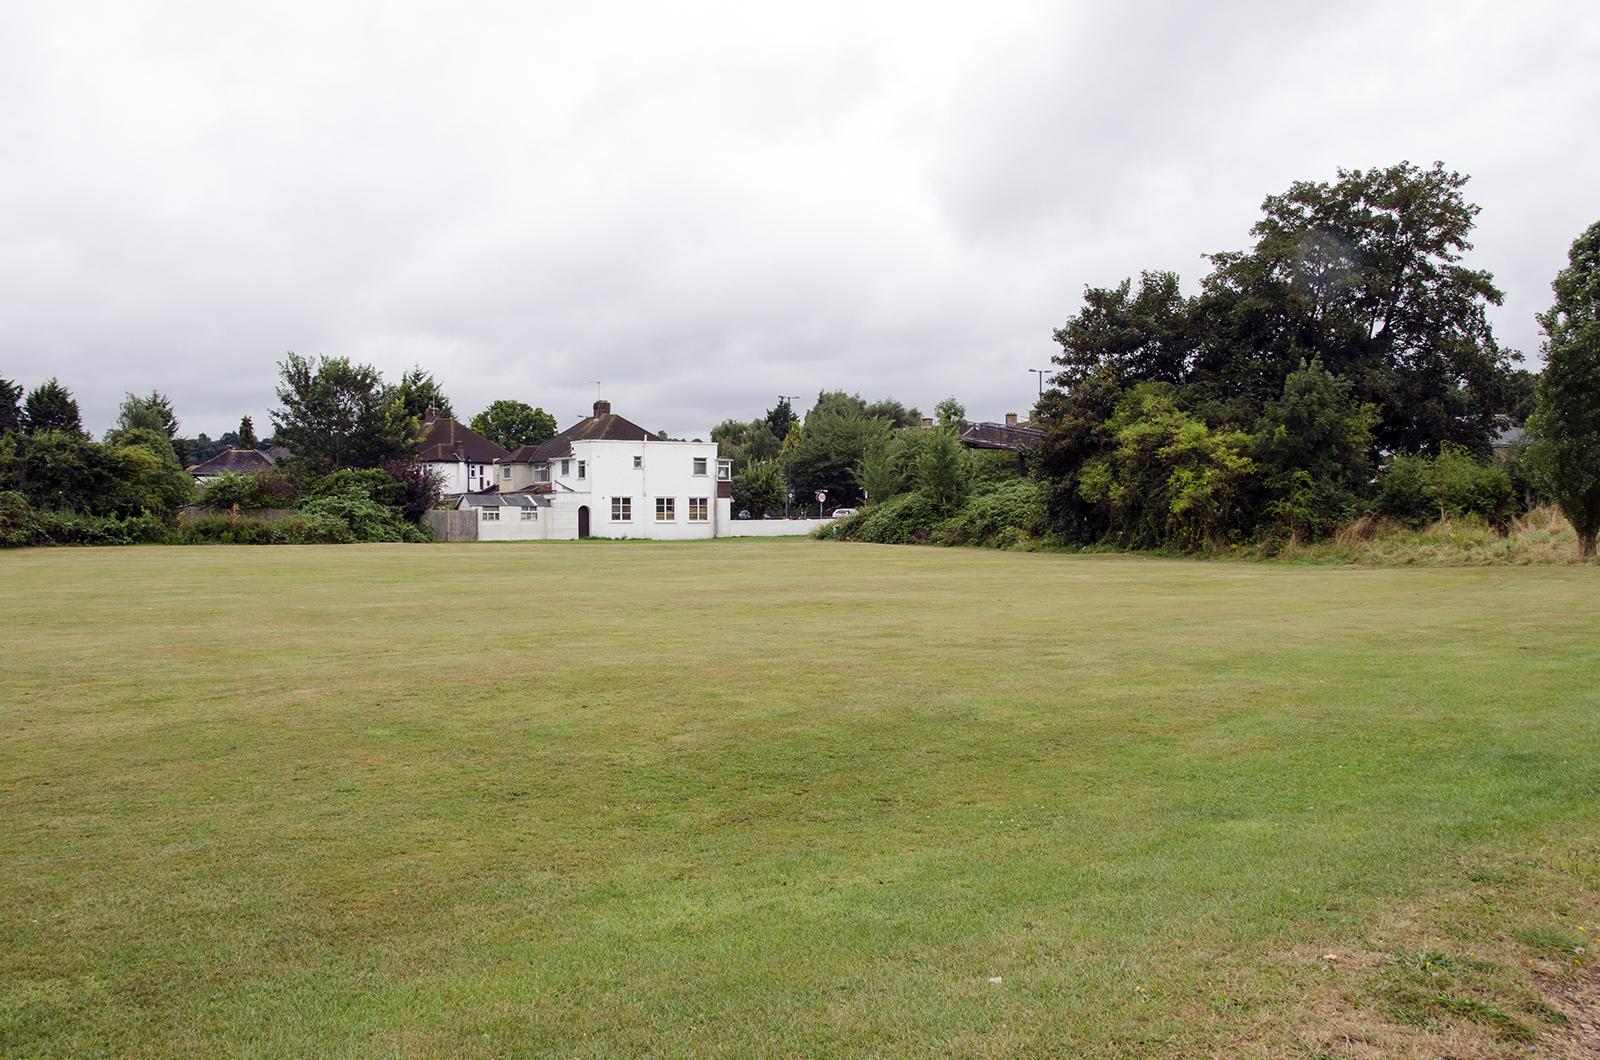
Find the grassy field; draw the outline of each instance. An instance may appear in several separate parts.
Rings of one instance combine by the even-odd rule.
[[[681,543],[54,549],[0,552],[7,611],[0,666],[0,1057],[852,1057],[1576,1055],[1594,989],[1579,948],[1600,923],[1600,581],[1594,568],[1351,569],[756,540]]]

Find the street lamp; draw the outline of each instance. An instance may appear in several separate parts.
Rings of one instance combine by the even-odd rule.
[[[1039,386],[1038,391],[1040,396],[1042,397],[1042,389],[1043,375],[1046,374],[1045,370],[1033,369],[1029,369],[1030,373],[1035,373],[1038,377],[1038,382]]]
[[[785,495],[785,519],[790,519],[790,509],[793,499],[792,468],[793,451],[791,447],[788,454]],[[779,394],[780,402],[791,402],[799,399],[800,395],[788,396]],[[790,404],[791,417],[793,415],[793,408]]]

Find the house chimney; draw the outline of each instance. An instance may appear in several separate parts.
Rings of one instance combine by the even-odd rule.
[[[597,418],[611,414],[611,406],[609,401],[602,400],[598,400],[594,403],[593,410],[593,416]]]
[[[1018,421],[1018,414],[1014,413],[1007,413],[1005,416],[1005,424],[1008,426],[1016,426]]]
[[[439,417],[439,409],[430,405],[426,410],[422,423],[424,427],[430,425],[436,421]]]
[[[924,428],[931,428],[935,422],[932,418],[924,417],[921,422],[921,426]]]

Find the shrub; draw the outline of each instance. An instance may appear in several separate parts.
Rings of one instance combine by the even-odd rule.
[[[1048,521],[1044,486],[1036,480],[1015,479],[986,488],[974,495],[963,509],[940,525],[934,536],[939,544],[984,546],[1006,548],[1023,539],[1041,537],[1046,533]]]
[[[1463,449],[1447,446],[1437,457],[1400,455],[1392,458],[1381,476],[1374,511],[1401,520],[1417,528],[1431,520],[1473,514],[1500,525],[1509,517],[1513,500],[1511,479],[1502,468],[1481,462]]]
[[[844,529],[846,539],[879,543],[901,544],[916,540],[927,540],[945,516],[942,507],[921,493],[903,495],[875,504],[847,523]]]

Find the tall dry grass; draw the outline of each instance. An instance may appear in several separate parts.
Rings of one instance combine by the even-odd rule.
[[[1534,509],[1501,530],[1477,516],[1446,517],[1417,530],[1391,519],[1365,516],[1344,526],[1329,540],[1307,544],[1293,540],[1278,553],[1278,559],[1317,562],[1364,563],[1379,566],[1600,565],[1582,558],[1575,530],[1556,507],[1547,505]]]

